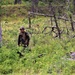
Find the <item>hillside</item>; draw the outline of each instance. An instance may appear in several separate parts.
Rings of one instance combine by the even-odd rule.
[[[13,1],[9,0],[9,2],[6,0],[4,6],[4,1],[3,4],[1,7],[2,9],[1,8],[2,14],[1,12],[2,20],[1,18],[2,34],[2,47],[0,49],[0,75],[75,75],[75,59],[72,59],[70,55],[71,55],[71,52],[75,52],[75,31],[72,31],[72,26],[71,28],[72,23],[71,22],[69,17],[66,19],[69,19],[68,21],[62,20],[63,19],[58,19],[58,14],[56,15],[57,23],[59,27],[62,32],[61,34],[61,38],[57,37],[56,36],[58,32],[56,27],[54,32],[51,31],[52,26],[54,26],[56,25],[54,17],[53,18],[46,16],[39,16],[33,15],[33,18],[31,15],[31,28],[27,28],[29,27],[28,12],[32,10],[31,9],[30,5],[27,6],[27,3],[24,2],[24,3],[20,5],[21,4],[13,5]],[[24,26],[26,30],[29,34],[30,38],[30,42],[29,47],[28,47],[22,51],[23,49],[23,47],[19,47],[17,44],[19,32],[19,30],[21,26]],[[40,9],[45,10],[40,13],[44,12],[45,13],[43,14],[48,13],[44,7],[46,6],[43,6],[43,8]],[[16,52],[20,52],[24,55],[22,56],[20,55]],[[73,21],[75,21],[75,17],[73,15]],[[7,1],[7,6],[6,4]],[[52,22],[51,20],[52,18]]]
[[[22,54],[24,55],[21,59],[17,53],[17,51],[21,51],[22,49],[22,47],[18,47],[17,44],[18,31],[20,26],[23,25],[26,27],[28,27],[28,22],[26,18],[24,21],[21,19],[20,20],[8,22],[4,22],[4,21],[2,22],[3,34],[3,46],[4,47],[0,48],[0,71],[1,75],[5,74],[8,75],[35,75],[33,74],[42,75],[58,75],[58,74],[62,75],[66,74],[65,75],[71,74],[69,75],[74,75],[75,73],[74,69],[75,65],[75,61],[66,59],[71,57],[69,55],[69,54],[71,51],[75,51],[75,45],[74,47],[75,41],[75,39],[66,38],[66,37],[62,39],[55,38],[55,40],[51,35],[47,34],[48,35],[42,34],[34,34],[31,36],[31,40],[29,48],[25,49],[25,52]],[[36,25],[37,23],[41,25],[42,24],[41,29],[44,24],[43,23],[44,22],[46,18],[41,17],[36,20],[32,23]],[[32,32],[31,29],[26,31],[31,32]],[[36,30],[37,33],[40,30]],[[34,30],[36,27],[35,25],[35,27]],[[31,48],[31,52],[30,50]]]

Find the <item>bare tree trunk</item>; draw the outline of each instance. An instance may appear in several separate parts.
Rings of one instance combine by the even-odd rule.
[[[50,18],[51,22],[51,26],[53,26],[53,21],[51,16]]]
[[[0,47],[1,49],[2,39],[2,32],[1,21],[1,15],[0,18]]]
[[[32,18],[28,17],[29,21],[29,28],[31,28],[31,19]]]
[[[57,37],[61,38],[61,34],[60,29],[58,25],[57,18],[56,19],[55,9],[52,7],[51,2],[49,5],[51,9],[51,12],[53,15],[55,22],[58,33],[59,34],[55,36],[59,36]]]
[[[0,7],[0,49],[1,47],[2,37],[2,33],[1,22],[1,12],[2,14],[1,9],[1,5]]]
[[[58,24],[55,13],[54,11],[54,18],[56,25],[56,26],[58,33],[59,38],[61,38],[61,35],[60,30]]]
[[[49,7],[48,7],[51,15],[52,7],[52,3],[51,5],[52,1],[48,1]],[[53,24],[52,17],[50,17],[51,25],[52,27]]]
[[[32,12],[38,12],[38,6],[39,0],[32,0]]]
[[[1,24],[1,20],[0,23],[0,47],[1,49],[2,37],[2,31]]]
[[[71,23],[72,31],[74,31],[74,29],[72,17],[70,14],[70,19]]]
[[[15,4],[21,4],[23,2],[20,0],[15,0],[14,3]]]
[[[69,9],[70,5],[70,0],[66,0],[66,9],[69,10],[70,8]]]
[[[75,0],[73,0],[74,12],[75,14]]]
[[[14,3],[15,4],[17,4],[17,0],[15,0]]]

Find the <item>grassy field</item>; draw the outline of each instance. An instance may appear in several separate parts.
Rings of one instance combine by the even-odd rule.
[[[22,54],[25,55],[21,58],[19,58],[19,54],[18,56],[17,51],[21,51],[22,49],[22,47],[18,47],[17,44],[17,40],[19,31],[19,27],[21,26],[25,26],[25,28],[29,27],[28,26],[28,18],[27,18],[21,17],[23,18],[15,19],[10,20],[10,18],[2,19],[4,20],[0,23],[2,23],[3,35],[3,46],[4,47],[0,48],[0,75],[74,75],[75,73],[75,61],[66,59],[71,57],[69,55],[70,51],[75,51],[75,38],[71,38],[64,33],[62,36],[62,39],[57,38],[53,38],[52,34],[33,34],[32,36],[30,35],[31,39],[30,42],[30,46],[27,48],[26,48],[24,53]],[[32,32],[34,33],[37,32],[41,32],[43,29],[43,27],[50,25],[50,22],[48,22],[49,18],[40,17],[36,17],[38,18],[32,19],[32,29],[26,29],[30,34]],[[64,25],[64,22],[59,22],[62,24],[60,24],[61,26]],[[39,28],[37,28],[37,23],[39,26]],[[49,32],[49,30],[48,28],[46,32]],[[31,51],[28,50],[32,49],[31,50]],[[69,32],[71,33],[73,32]],[[71,35],[73,34],[69,34]]]
[[[75,38],[71,38],[75,35],[75,30],[74,33],[71,29],[71,27],[70,22],[66,22],[66,24],[65,25],[65,21],[61,20],[58,21],[59,26],[63,31],[61,39],[57,38],[54,38],[55,34],[50,32],[51,30],[51,28],[47,28],[43,34],[42,32],[46,26],[52,27],[51,26],[50,18],[46,17],[43,17],[37,16],[34,18],[32,18],[32,28],[30,29],[28,29],[28,10],[30,10],[30,3],[28,2],[23,2],[23,4],[19,5],[18,4],[16,5],[13,4],[13,0],[4,0],[1,7],[2,8],[1,11],[2,18],[1,22],[2,28],[2,47],[0,49],[0,75],[75,75],[75,60],[70,60],[70,53],[71,51],[75,52]],[[25,27],[27,32],[29,32],[30,38],[31,38],[29,47],[25,49],[22,53],[24,56],[22,57],[18,57],[20,56],[16,53],[19,51],[21,52],[23,48],[22,47],[18,47],[17,43],[19,31],[19,29],[22,25],[23,26]],[[62,28],[62,27],[66,27],[66,25],[69,29],[69,35],[67,35],[67,31],[66,28]],[[55,26],[55,24],[53,21],[53,26]],[[73,18],[75,19],[74,15]],[[41,34],[36,34],[39,33]],[[41,5],[40,3],[39,5]]]

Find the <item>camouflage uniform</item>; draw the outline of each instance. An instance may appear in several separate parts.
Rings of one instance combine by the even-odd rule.
[[[18,37],[18,45],[22,45],[23,47],[27,47],[29,44],[30,38],[27,32],[22,32],[24,33],[20,33]]]

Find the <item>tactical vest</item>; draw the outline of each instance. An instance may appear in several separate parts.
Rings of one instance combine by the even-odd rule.
[[[21,40],[22,38],[25,42],[26,38],[25,31],[24,33],[20,33],[21,37]]]

